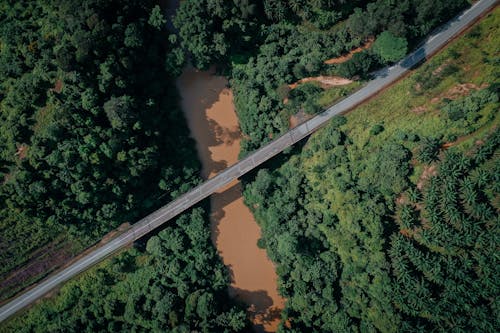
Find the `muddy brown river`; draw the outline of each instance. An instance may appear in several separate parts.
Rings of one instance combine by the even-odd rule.
[[[231,274],[231,284],[228,292],[231,296],[248,304],[248,311],[256,332],[275,332],[279,323],[280,313],[285,301],[277,294],[277,278],[274,266],[263,249],[257,248],[257,241],[260,237],[260,229],[249,209],[243,203],[241,183],[235,181],[219,192],[211,196],[211,225],[212,239],[224,263],[228,267]],[[176,83],[182,98],[182,105],[192,136],[196,140],[198,153],[203,166],[202,175],[205,179],[212,177],[219,172],[237,161],[240,148],[240,132],[231,90],[227,88],[227,78],[214,75],[213,71],[198,71],[192,68],[186,68]]]

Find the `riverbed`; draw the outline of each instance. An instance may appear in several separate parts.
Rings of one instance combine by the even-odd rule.
[[[274,266],[263,249],[257,248],[257,241],[260,237],[260,229],[248,207],[244,206],[240,181],[235,181],[211,197],[211,215],[210,213],[212,239],[224,263],[229,269],[231,276],[231,284],[228,291],[231,296],[248,304],[248,311],[256,332],[275,332],[279,323],[280,313],[285,301],[277,294],[277,278]],[[228,82],[225,77],[215,75],[213,71],[199,71],[188,66],[176,82],[182,98],[182,107],[188,122],[192,137],[196,140],[198,154],[202,163],[202,178],[209,179],[227,167],[237,162],[240,145],[241,134],[234,105],[232,92],[227,86]]]

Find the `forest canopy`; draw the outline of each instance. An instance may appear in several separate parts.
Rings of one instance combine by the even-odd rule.
[[[187,60],[202,70],[215,64],[229,76],[243,136],[242,155],[254,150],[289,129],[289,116],[295,113],[316,114],[328,103],[320,101],[329,93],[313,82],[291,89],[290,84],[307,77],[329,75],[363,81],[378,67],[398,61],[424,36],[467,6],[468,1],[426,0],[318,0],[185,0],[180,2],[171,30],[167,32],[164,8],[154,1],[22,1],[4,0],[0,2],[0,178],[0,240],[1,278],[30,259],[37,250],[58,241],[88,245],[124,222],[132,222],[191,188],[200,181],[195,149],[178,104],[178,95],[174,82]],[[467,35],[466,43],[427,64],[384,98],[348,117],[339,117],[306,142],[245,180],[245,199],[262,228],[260,243],[277,266],[280,292],[287,300],[280,332],[359,332],[498,331],[498,258],[490,249],[498,247],[499,188],[498,71],[498,19],[490,19]],[[207,213],[198,206],[145,240],[66,285],[56,298],[43,302],[5,326],[11,331],[110,331],[235,332],[248,330],[248,321],[242,307],[231,302],[226,291],[230,276],[215,252],[208,233]],[[326,63],[358,47],[364,49],[338,65]],[[338,99],[362,84],[357,83],[331,94]],[[464,85],[466,92],[456,97],[449,84]]]
[[[180,108],[174,81],[182,62],[172,62],[173,47],[168,41],[162,9],[152,1],[86,1],[82,3],[61,0],[57,1],[0,1],[0,175],[3,179],[0,189],[0,250],[2,280],[12,271],[45,251],[43,247],[65,247],[76,241],[87,246],[121,223],[134,221],[186,191],[199,182],[199,163]],[[12,332],[122,331],[237,332],[248,326],[245,310],[227,297],[229,275],[211,243],[207,215],[203,208],[198,207],[180,217],[161,231],[65,285],[57,296],[38,305],[0,328]],[[1,293],[4,298],[16,290],[12,288]]]
[[[287,300],[282,319],[289,324],[281,327],[279,332],[498,332],[500,325],[497,315],[500,274],[498,257],[493,249],[499,246],[500,151],[498,66],[494,60],[497,56],[499,17],[497,9],[466,34],[413,73],[373,99],[344,116],[333,118],[329,125],[315,133],[301,146],[246,179],[244,198],[263,230],[259,242],[277,266],[279,291]],[[465,86],[471,89],[455,92]]]
[[[235,98],[235,102],[244,138],[242,142],[242,154],[252,151],[288,129],[288,112],[279,112],[287,107],[279,88],[306,77],[321,75],[338,75],[349,78],[367,78],[376,68],[400,59],[424,36],[467,6],[467,0],[452,1],[442,0],[406,0],[397,2],[385,0],[331,1],[285,0],[244,1],[182,0],[173,23],[179,31],[176,45],[189,56],[195,66],[205,68],[213,63],[228,67]],[[324,61],[341,55],[376,38],[376,41],[370,50],[355,54],[351,60],[339,65],[326,65]],[[312,102],[306,113],[316,113],[319,109]],[[310,100],[317,99],[312,92]]]
[[[10,287],[8,283],[2,285],[2,299],[9,296],[47,270],[52,269],[51,256],[57,261],[62,256],[69,257],[94,243],[111,230],[126,222],[132,223],[158,207],[170,201],[199,182],[199,162],[182,113],[178,105],[178,95],[174,83],[176,71],[165,65],[173,46],[168,42],[163,15],[153,1],[118,1],[6,1],[0,1],[0,176],[2,180],[0,184],[0,279],[4,279],[12,270],[22,268],[23,264],[39,261],[28,279],[21,275],[20,285]]]

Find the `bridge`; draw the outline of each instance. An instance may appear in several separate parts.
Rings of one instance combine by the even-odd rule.
[[[54,288],[87,269],[136,240],[154,230],[215,192],[221,189],[232,181],[244,175],[289,147],[300,141],[326,124],[333,117],[349,110],[381,91],[385,87],[402,77],[414,66],[423,61],[429,56],[435,53],[491,9],[497,4],[498,0],[480,0],[470,8],[444,25],[433,33],[414,51],[396,65],[376,72],[374,79],[370,81],[361,89],[326,110],[320,114],[285,133],[273,141],[252,153],[235,164],[159,209],[135,223],[129,230],[102,246],[85,255],[64,269],[50,276],[24,293],[14,298],[0,308],[0,322],[8,318],[18,311],[32,303]]]

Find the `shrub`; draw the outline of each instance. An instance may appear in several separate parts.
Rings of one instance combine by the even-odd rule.
[[[382,132],[384,131],[384,127],[380,124],[377,124],[373,126],[370,130],[370,135],[377,135]]]
[[[379,56],[384,63],[388,63],[395,62],[401,59],[406,55],[407,49],[407,42],[405,38],[401,37],[397,37],[388,31],[383,31],[378,37],[373,45],[372,49],[375,54]]]
[[[352,78],[358,75],[364,79],[372,69],[377,65],[377,61],[372,55],[365,51],[354,54],[350,60],[343,63],[338,66],[338,73],[342,76],[348,78]]]

